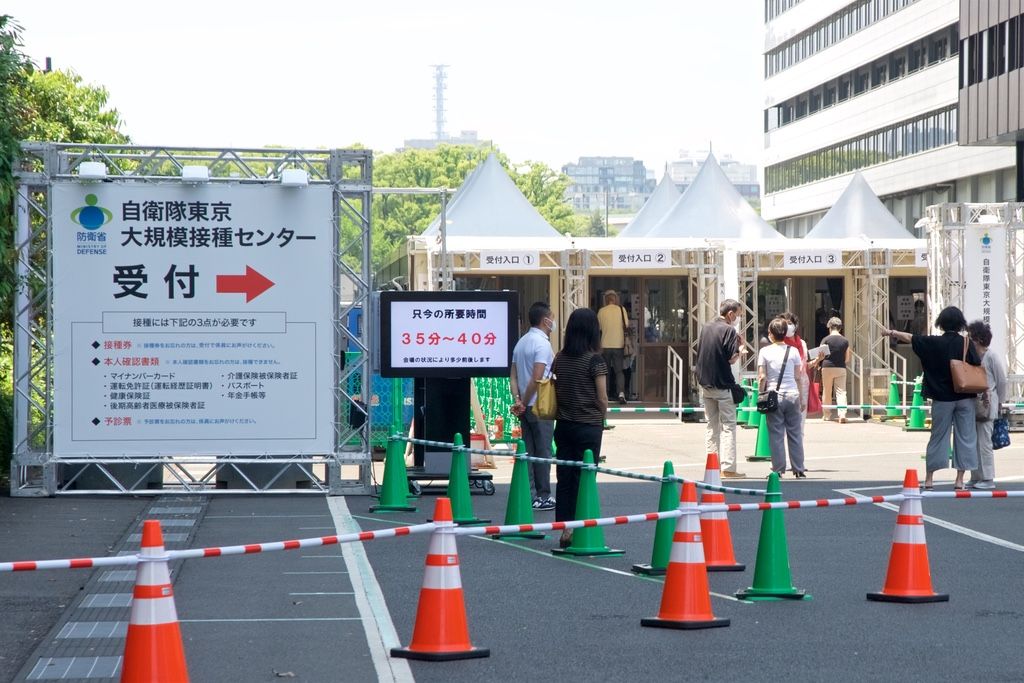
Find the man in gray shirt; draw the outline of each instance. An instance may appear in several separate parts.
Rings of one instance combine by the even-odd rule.
[[[528,316],[531,327],[519,340],[513,350],[513,361],[510,374],[510,386],[514,404],[511,411],[520,418],[523,438],[529,455],[542,458],[552,458],[553,420],[540,420],[533,411],[537,396],[537,382],[548,375],[554,356],[549,337],[555,325],[550,308],[545,302],[535,302],[529,309]],[[533,508],[537,510],[553,510],[556,502],[551,498],[550,479],[550,464],[530,462],[528,468],[533,498]]]
[[[695,365],[695,374],[702,391],[706,423],[705,441],[707,453],[717,453],[720,459],[721,475],[727,478],[737,478],[745,476],[737,471],[736,446],[736,406],[732,399],[731,387],[736,384],[731,365],[736,362],[745,350],[734,326],[741,314],[742,306],[737,300],[727,299],[720,304],[720,317],[706,325],[700,332]]]

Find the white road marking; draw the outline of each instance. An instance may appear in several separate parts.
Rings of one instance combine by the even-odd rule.
[[[314,596],[337,595],[354,595],[354,592],[291,592],[287,595],[292,596]]]
[[[347,571],[294,571],[292,572],[283,572],[284,575],[318,575],[341,574],[347,574]]]
[[[1024,553],[1024,545],[1020,545],[1004,539],[987,534],[928,515],[923,515],[924,521],[978,540],[1002,547]],[[855,497],[867,497],[856,493],[851,489],[834,489],[837,493]],[[877,506],[894,511],[898,511],[900,506],[890,503],[878,503]]]
[[[224,618],[202,619],[179,619],[179,623],[237,623],[264,622],[324,622],[347,621],[360,621],[362,617],[298,617],[296,618]]]
[[[412,683],[414,679],[407,659],[389,657],[391,648],[401,645],[382,592],[366,554],[362,543],[346,543],[341,545],[342,554],[349,572],[357,608],[361,616],[371,656],[379,681],[399,683]],[[362,531],[349,511],[344,496],[327,497],[328,506],[335,523],[336,533],[342,534]]]

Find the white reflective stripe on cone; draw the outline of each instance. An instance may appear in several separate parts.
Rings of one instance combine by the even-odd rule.
[[[169,573],[167,563],[162,561],[151,561],[147,562],[140,562],[137,566],[137,570],[136,585],[157,586],[170,584]]]
[[[139,626],[155,626],[178,623],[173,597],[165,598],[152,598],[142,599],[136,597],[133,601],[129,624]]]
[[[912,544],[919,544],[923,545],[926,543],[925,532],[923,524],[897,524],[895,528],[893,539],[893,543]]]
[[[447,590],[450,589],[461,589],[462,585],[458,565],[449,567],[441,566],[427,566],[425,570],[422,588]]]
[[[704,564],[704,557],[702,539],[700,532],[682,531],[677,531],[675,535],[670,554],[670,563]],[[681,536],[688,540],[675,540]]]
[[[445,533],[436,531],[431,534],[428,549],[428,555],[457,555],[456,542],[456,537],[454,533]]]

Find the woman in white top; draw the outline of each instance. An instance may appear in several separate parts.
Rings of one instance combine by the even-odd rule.
[[[989,349],[992,339],[991,327],[980,319],[968,324],[968,332],[978,351],[982,356],[982,366],[986,371],[988,390],[978,397],[985,397],[989,410],[983,414],[980,405],[976,407],[977,444],[979,459],[979,468],[972,471],[968,486],[978,489],[994,489],[994,454],[992,440],[993,420],[999,417],[1002,403],[1007,399],[1007,369],[1005,361]]]
[[[782,476],[786,469],[786,447],[788,443],[790,467],[797,478],[805,477],[803,442],[803,415],[806,410],[807,376],[804,370],[804,363],[799,352],[785,343],[788,322],[782,318],[776,318],[769,323],[768,330],[771,344],[761,349],[758,355],[758,374],[761,396],[778,387],[778,410],[766,414],[772,461],[772,470]]]

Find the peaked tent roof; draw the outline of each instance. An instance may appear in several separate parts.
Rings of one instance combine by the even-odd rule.
[[[446,219],[446,236],[560,237],[562,236],[539,213],[526,198],[501,166],[496,156],[492,153],[468,176],[447,206]],[[440,219],[440,214],[422,234],[433,235],[439,233]]]
[[[646,233],[646,237],[683,237],[748,239],[785,238],[766,223],[742,197],[722,170],[713,154],[709,154],[693,182],[660,221]]]
[[[670,173],[666,172],[654,191],[637,214],[623,230],[619,233],[617,237],[640,237],[646,235],[655,224],[666,214],[679,198],[681,194],[670,177]]]
[[[805,239],[828,239],[862,237],[873,239],[915,239],[913,235],[888,211],[872,190],[859,171],[853,177],[847,187],[826,214],[805,237]]]

